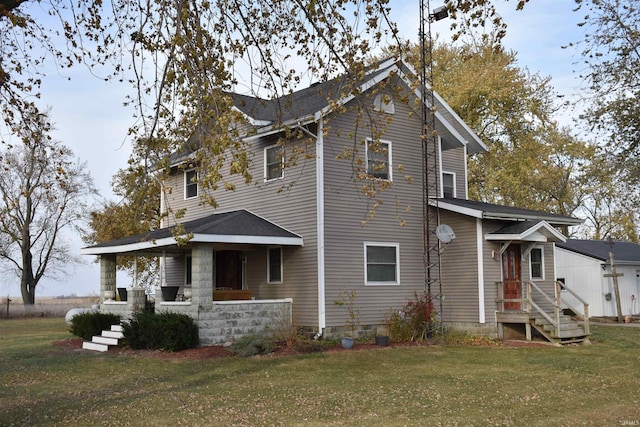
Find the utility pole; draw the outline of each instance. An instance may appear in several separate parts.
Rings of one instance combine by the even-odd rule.
[[[622,313],[620,296],[618,282],[618,277],[623,275],[623,273],[617,274],[615,266],[615,262],[613,250],[613,240],[610,236],[607,240],[609,244],[610,248],[609,256],[611,265],[611,274],[604,274],[604,277],[613,277],[613,283],[615,298],[617,313],[618,322],[621,323],[623,322],[623,317]]]

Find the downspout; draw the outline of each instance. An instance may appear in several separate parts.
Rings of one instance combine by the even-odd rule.
[[[317,124],[317,135],[315,135],[299,123],[297,127],[305,133],[316,139],[316,198],[317,250],[318,312],[318,332],[313,339],[319,339],[323,334],[326,323],[325,284],[325,241],[324,202],[324,167],[323,140],[324,134],[322,114],[319,112],[314,115],[314,119]]]
[[[478,276],[478,312],[479,316],[478,321],[481,324],[486,323],[484,278],[483,247],[482,219],[477,217],[476,222],[477,254]]]
[[[324,181],[324,155],[323,151],[324,135],[323,117],[321,113],[316,113],[315,118],[317,125],[316,148],[316,200],[317,210],[316,215],[317,221],[317,262],[318,296],[318,334],[316,338],[320,337],[323,333],[326,326],[325,287],[325,228]]]

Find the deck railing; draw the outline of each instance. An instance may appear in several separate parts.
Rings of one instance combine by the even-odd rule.
[[[555,336],[560,336],[561,324],[560,320],[563,304],[577,315],[582,317],[585,334],[590,334],[589,320],[588,303],[573,291],[557,280],[554,284],[555,295],[551,297],[533,281],[521,281],[521,287],[523,291],[522,298],[512,299],[499,298],[497,301],[499,305],[499,312],[505,312],[505,303],[518,303],[522,304],[522,311],[529,314],[540,315],[550,322],[554,329]],[[579,310],[562,299],[561,290],[567,291],[583,304],[583,311]],[[504,296],[504,286],[503,282],[495,282],[498,286],[498,296]],[[545,302],[552,307],[554,313],[550,314],[539,305]],[[534,297],[534,289],[536,292]]]

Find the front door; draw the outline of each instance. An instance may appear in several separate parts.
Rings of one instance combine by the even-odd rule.
[[[522,298],[521,265],[521,248],[519,244],[511,244],[503,253],[502,257],[503,279],[504,293],[503,297],[505,300]],[[504,302],[504,310],[517,311],[522,311],[522,302]]]
[[[232,290],[238,290],[242,289],[242,251],[233,251],[223,250],[215,252],[215,287],[218,289],[222,288]]]

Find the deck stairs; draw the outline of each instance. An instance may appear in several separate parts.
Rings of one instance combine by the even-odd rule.
[[[556,333],[553,324],[543,317],[535,317],[530,319],[531,326],[543,336],[547,340],[553,343],[562,345],[573,344],[579,344],[587,342],[590,334],[586,332],[584,326],[569,316],[563,314],[559,316],[560,324],[560,329],[559,333]]]
[[[124,337],[123,333],[123,329],[122,325],[112,325],[110,330],[103,330],[100,336],[93,336],[91,341],[87,341],[83,342],[82,348],[84,349],[102,352],[107,352],[110,346],[119,346],[120,340]]]

